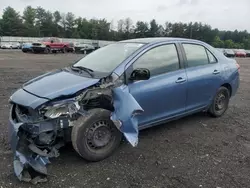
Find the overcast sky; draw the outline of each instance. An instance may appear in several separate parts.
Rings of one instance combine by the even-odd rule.
[[[214,28],[230,30],[248,30],[250,33],[250,0],[0,0],[0,16],[4,7],[10,6],[21,12],[23,11],[24,7],[30,5],[34,7],[40,6],[51,11],[59,10],[61,12],[72,12],[77,16],[89,18],[105,18],[110,21],[113,20],[115,24],[119,19],[129,17],[133,20],[134,24],[137,20],[148,21],[154,18],[160,23],[163,24],[167,21],[176,22],[182,21],[180,22],[200,21],[209,24]]]

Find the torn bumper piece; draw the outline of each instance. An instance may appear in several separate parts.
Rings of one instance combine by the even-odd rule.
[[[40,123],[35,125],[24,123],[16,123],[12,118],[12,114],[10,114],[9,125],[9,142],[14,155],[14,161],[13,163],[15,175],[17,176],[20,181],[30,182],[34,184],[47,181],[46,175],[48,175],[46,165],[50,163],[49,158],[59,156],[58,149],[63,145],[57,144],[52,148],[48,150],[38,148],[34,143],[34,139],[39,138],[39,134],[47,133],[45,132],[49,131],[53,131],[53,127],[48,124],[41,129],[39,131]],[[29,131],[33,131],[34,135],[30,134]],[[11,108],[11,113],[13,110],[13,105]],[[35,134],[37,136],[32,138]],[[27,130],[27,128],[28,127],[31,129]]]
[[[140,114],[144,111],[143,110],[136,100],[134,98],[129,92],[128,87],[124,85],[121,86],[113,89],[112,91],[114,107],[115,111],[111,114],[111,119],[117,127],[124,135],[125,137],[128,141],[133,147],[137,146],[138,142],[138,121],[136,115]]]

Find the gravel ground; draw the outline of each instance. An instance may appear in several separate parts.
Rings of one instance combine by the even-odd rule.
[[[187,187],[196,188],[194,187],[210,188],[249,187],[250,183],[250,129],[249,125],[250,121],[250,59],[245,58],[237,60],[241,66],[241,85],[237,94],[231,101],[230,108],[224,116],[218,119],[211,118],[204,114],[198,114],[160,126],[148,129],[140,132],[138,147],[132,148],[128,143],[123,142],[117,151],[109,158],[103,161],[95,163],[88,163],[79,157],[70,145],[62,149],[60,157],[56,159],[52,160],[52,164],[47,167],[50,174],[48,182],[35,186],[34,187],[66,187],[71,188],[86,187],[104,187],[102,188],[117,187],[125,188],[134,187],[174,187],[178,188]],[[1,127],[0,137],[1,141],[0,146],[0,187],[32,187],[33,185],[19,182],[13,173],[12,156],[7,144],[8,100],[9,96],[26,81],[47,71],[67,65],[82,56],[81,55],[69,54],[44,55],[40,54],[27,54],[17,51],[2,51],[0,53],[0,129]]]

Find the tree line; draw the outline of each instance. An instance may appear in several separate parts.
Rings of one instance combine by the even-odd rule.
[[[62,13],[58,11],[52,12],[41,7],[34,8],[28,5],[21,14],[11,7],[6,7],[3,11],[2,18],[0,18],[0,36],[13,36],[36,37],[50,37],[79,38],[116,41],[133,38],[150,37],[181,37],[201,40],[210,44],[218,48],[239,48],[250,49],[250,34],[246,31],[221,31],[217,29],[214,29],[209,25],[196,22],[192,23],[180,23],[182,22],[175,23],[167,22],[161,26],[154,18],[150,22],[138,21],[134,24],[130,18],[120,20],[116,23],[110,22],[105,19],[88,19],[80,17],[76,17],[72,12]]]

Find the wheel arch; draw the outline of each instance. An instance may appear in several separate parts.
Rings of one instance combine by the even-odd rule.
[[[230,98],[232,95],[232,86],[228,83],[224,83],[224,84],[220,86],[223,87],[224,87],[228,89],[229,90]]]

